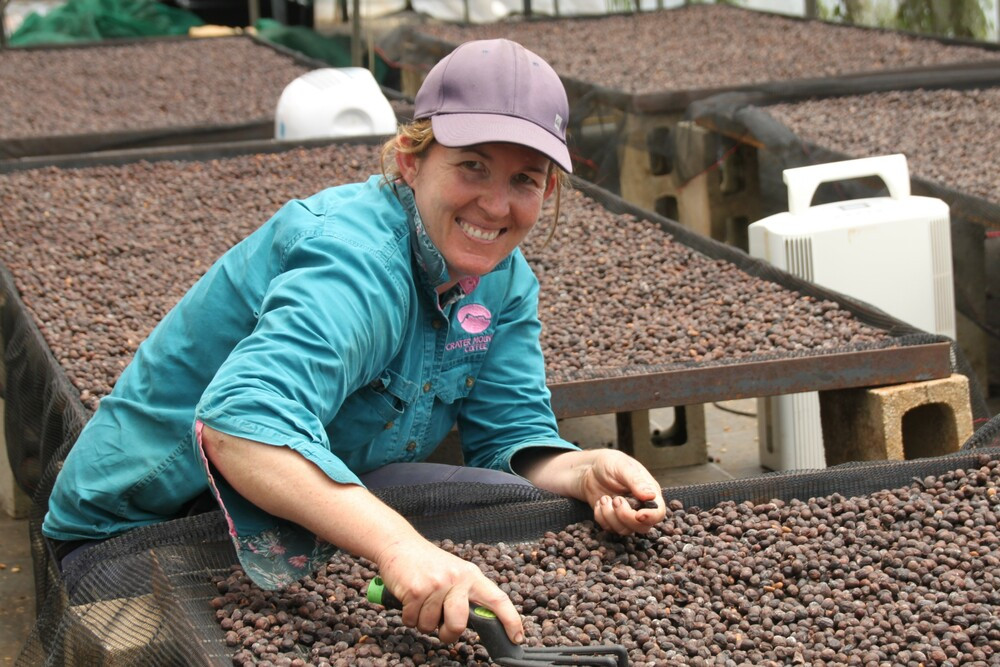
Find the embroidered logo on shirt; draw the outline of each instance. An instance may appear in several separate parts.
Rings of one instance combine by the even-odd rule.
[[[477,352],[483,352],[487,351],[492,339],[492,335],[483,335],[460,339],[449,343],[445,346],[445,350],[450,352],[456,350],[460,350],[466,354]]]
[[[491,312],[486,308],[479,304],[470,304],[461,307],[458,311],[456,316],[459,324],[466,332],[474,334],[484,331],[490,324],[492,316]]]

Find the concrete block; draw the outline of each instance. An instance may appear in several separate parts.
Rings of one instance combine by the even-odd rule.
[[[623,132],[619,145],[620,191],[623,199],[646,210],[658,212],[672,219],[677,219],[676,190],[674,184],[673,165],[671,160],[657,159],[660,153],[669,153],[665,147],[661,152],[650,146],[651,139],[665,144],[672,143],[670,136],[682,114],[658,115],[634,114],[628,113],[625,117]],[[675,201],[673,205],[657,209],[657,202],[668,197],[673,197]]]
[[[760,216],[759,178],[756,149],[751,146],[735,143],[682,118],[681,114],[627,114],[620,153],[620,189],[623,199],[639,207],[665,216],[702,235],[747,250],[747,226]],[[699,166],[700,172],[685,177],[677,167],[680,163]]]
[[[947,378],[874,388],[848,389],[820,392],[820,407],[826,462],[831,465],[852,461],[893,460],[906,460],[938,456],[957,451],[973,433],[968,380],[965,376],[954,374]]]
[[[618,449],[632,456],[650,470],[706,464],[708,459],[705,412],[704,404],[675,407],[675,421],[671,434],[653,433],[650,427],[649,410],[643,410],[617,414]]]

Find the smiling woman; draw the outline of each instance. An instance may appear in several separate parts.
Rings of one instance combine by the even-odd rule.
[[[507,39],[465,43],[429,72],[415,102],[415,119],[384,147],[382,174],[287,203],[271,219],[219,258],[149,335],[81,433],[56,480],[43,527],[72,590],[75,560],[98,542],[138,527],[221,507],[243,568],[260,586],[276,589],[301,578],[339,549],[370,559],[403,606],[403,622],[451,642],[465,630],[470,601],[493,609],[511,640],[521,642],[523,625],[510,599],[474,565],[433,545],[369,490],[389,486],[452,482],[529,484],[589,503],[599,524],[616,533],[644,532],[666,514],[656,480],[637,461],[613,449],[582,451],[560,437],[550,403],[539,337],[538,282],[517,246],[537,222],[545,199],[558,191],[560,174],[571,169],[565,134],[568,107],[564,87],[551,67],[536,55]],[[457,423],[466,467],[423,463]],[[650,502],[633,510],[626,496]]]

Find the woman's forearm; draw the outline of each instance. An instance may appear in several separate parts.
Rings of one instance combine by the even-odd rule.
[[[585,485],[582,479],[593,465],[594,455],[593,451],[584,450],[580,451],[545,448],[540,447],[520,452],[516,455],[512,465],[515,471],[537,487],[566,497],[570,497],[585,501],[589,501],[585,493]]]
[[[268,513],[292,521],[341,549],[376,562],[383,558],[383,553],[395,543],[423,539],[405,519],[360,485],[337,483],[304,457],[288,447],[267,445],[221,433],[205,426],[202,433],[203,447],[211,462],[238,494]]]

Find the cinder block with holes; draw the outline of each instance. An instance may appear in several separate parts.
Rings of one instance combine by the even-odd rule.
[[[957,373],[947,378],[882,387],[849,389],[820,392],[820,410],[827,466],[853,461],[905,460],[939,456],[957,451],[973,433],[968,378]]]
[[[618,448],[634,457],[648,469],[653,470],[705,464],[708,460],[705,412],[705,405],[698,405],[675,407],[675,421],[669,433],[653,433],[650,428],[649,411],[643,410],[616,414]]]
[[[704,236],[746,249],[746,227],[759,217],[761,209],[755,149],[709,131],[689,121],[680,120],[681,114],[640,114],[628,113],[620,153],[620,187],[623,199],[637,206],[667,217]],[[688,177],[681,176],[684,171],[696,173]]]

